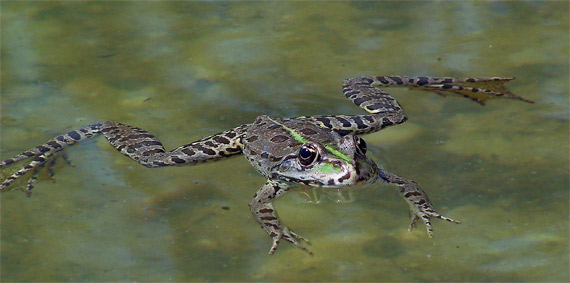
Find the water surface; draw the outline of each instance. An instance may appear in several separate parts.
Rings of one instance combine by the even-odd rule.
[[[370,155],[387,169],[420,183],[440,213],[462,221],[461,226],[434,220],[435,239],[428,238],[423,227],[409,233],[407,207],[395,188],[386,186],[357,191],[352,202],[337,204],[332,194],[315,204],[302,193],[288,193],[274,203],[285,223],[312,241],[313,258],[284,242],[273,256],[266,256],[272,241],[251,218],[247,203],[264,181],[242,157],[195,167],[147,169],[119,154],[102,138],[87,141],[66,151],[74,167],[58,161],[53,179],[43,171],[30,199],[19,192],[26,182],[16,184],[13,191],[1,194],[1,281],[340,281],[565,281],[569,279],[568,172],[569,23],[568,2],[286,2],[266,3],[184,2],[1,2],[1,152],[3,160],[64,132],[101,121],[114,120],[144,128],[157,135],[168,149],[254,120],[257,115],[290,116],[321,114],[351,114],[364,113],[341,95],[340,82],[345,78],[364,75],[516,76],[509,87],[517,94],[536,101],[536,105],[497,99],[482,107],[470,101],[415,91],[391,89],[411,119],[406,124],[366,136]],[[0,174],[6,176],[18,168],[14,166]]]

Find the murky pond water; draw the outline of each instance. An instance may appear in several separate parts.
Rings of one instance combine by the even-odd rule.
[[[506,100],[492,100],[484,107],[460,98],[445,98],[425,92],[391,89],[411,119],[403,125],[365,136],[371,156],[387,169],[420,182],[440,213],[462,221],[461,226],[434,220],[435,238],[428,238],[423,227],[409,233],[407,207],[395,188],[387,186],[356,191],[353,202],[336,204],[334,194],[314,205],[301,193],[288,193],[274,203],[285,223],[312,241],[313,258],[284,242],[273,256],[266,255],[272,241],[251,218],[247,203],[264,181],[242,157],[195,167],[147,169],[116,152],[103,138],[87,141],[66,151],[73,166],[57,162],[53,179],[43,171],[30,199],[19,192],[26,182],[15,183],[14,190],[1,194],[1,281],[317,281],[463,281],[566,281],[569,277],[569,125],[568,120],[569,76],[568,2],[278,2],[274,3],[176,2],[3,2],[1,13],[1,151],[3,160],[59,134],[99,121],[114,120],[147,129],[160,138],[169,149],[249,121],[259,115],[290,116],[321,114],[354,114],[363,112],[342,96],[339,85],[344,78],[366,75],[517,76],[509,85],[515,93],[536,101],[536,105]],[[5,177],[18,167],[13,165],[0,173]]]

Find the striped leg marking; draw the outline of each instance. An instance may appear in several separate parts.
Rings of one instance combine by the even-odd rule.
[[[147,167],[153,168],[167,166],[192,165],[241,154],[243,146],[241,140],[249,125],[242,125],[227,131],[207,137],[167,152],[157,138],[143,129],[111,121],[91,125],[56,137],[41,145],[26,151],[14,157],[0,162],[0,168],[29,158],[35,158],[30,163],[10,176],[0,184],[0,191],[5,191],[8,186],[29,171],[35,172],[51,158],[65,148],[76,143],[81,140],[103,134],[112,146],[126,156]],[[35,173],[29,181],[27,187],[27,194],[29,194],[38,177]]]
[[[431,77],[384,76],[371,77],[374,81],[373,86],[401,86],[416,87],[436,92],[443,95],[454,95],[470,99],[482,105],[489,99],[500,98],[514,99],[529,103],[534,103],[534,101],[518,96],[513,93],[506,87],[506,83],[516,78],[512,77],[496,77],[474,78]]]
[[[26,195],[30,197],[33,186],[37,179],[38,170],[47,162],[54,158],[56,153],[58,153],[66,147],[74,144],[80,140],[92,137],[100,133],[101,124],[94,124],[78,130],[71,131],[63,135],[58,136],[41,145],[26,151],[12,158],[0,162],[0,167],[4,167],[6,166],[28,158],[33,158],[33,160],[22,168],[11,175],[0,184],[0,191],[5,191],[9,185],[28,172],[33,171],[33,175],[27,184]]]
[[[28,181],[27,185],[26,194],[28,197],[31,196],[31,192],[33,185],[36,181],[38,176],[39,170],[48,160],[53,157],[54,153],[52,152],[47,152],[37,156],[28,164],[8,177],[7,179],[0,184],[0,191],[4,191],[9,185],[25,174],[29,171],[34,171],[32,178]]]
[[[302,246],[301,242],[310,243],[307,239],[297,234],[289,228],[282,224],[271,202],[275,198],[285,193],[289,188],[287,184],[278,182],[279,181],[268,180],[266,184],[261,187],[250,202],[249,205],[251,212],[254,218],[272,239],[273,241],[269,254],[274,254],[279,244],[281,239],[283,239],[293,244],[298,248],[312,255],[314,254],[306,248]]]
[[[167,152],[160,141],[156,137],[144,130],[136,127],[114,122],[105,122],[102,131],[110,144],[124,155],[147,167],[152,168],[168,166],[176,166],[193,165],[236,155],[241,154],[242,150],[241,138],[242,138],[249,125],[242,125],[227,131],[207,137]]]
[[[342,91],[344,95],[356,105],[370,114],[366,115],[332,115],[322,116],[300,117],[298,118],[335,131],[342,135],[352,134],[357,135],[375,132],[387,127],[407,122],[407,117],[399,103],[389,94],[377,87],[411,87],[425,90],[443,95],[453,95],[467,98],[483,105],[487,100],[497,98],[505,98],[518,100],[530,103],[534,102],[514,94],[506,87],[506,83],[514,79],[513,77],[465,78],[437,77],[380,76],[374,77],[361,77],[344,80]]]
[[[99,134],[101,129],[102,123],[97,123],[77,130],[71,131],[65,134],[56,137],[43,144],[31,149],[24,152],[12,158],[10,158],[0,162],[0,168],[22,160],[36,156],[38,156],[48,152],[53,153],[58,152],[62,150],[66,147],[72,145],[81,140],[89,138]]]

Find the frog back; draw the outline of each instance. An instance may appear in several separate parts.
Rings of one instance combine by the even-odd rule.
[[[326,129],[305,121],[293,118],[289,119],[271,117],[264,115],[258,117],[255,121],[249,128],[243,140],[244,148],[243,152],[250,163],[262,174],[269,177],[271,173],[271,169],[282,161],[289,158],[296,158],[303,144],[308,141],[312,141],[324,144],[334,143],[335,140],[334,133]]]

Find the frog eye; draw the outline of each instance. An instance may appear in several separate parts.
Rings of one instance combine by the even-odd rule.
[[[304,145],[300,150],[298,155],[299,161],[301,164],[306,166],[309,165],[314,162],[317,158],[318,154],[317,150],[310,146],[306,145]]]
[[[365,140],[357,136],[354,136],[355,144],[356,144],[357,152],[362,155],[365,155],[367,151],[367,146]]]

